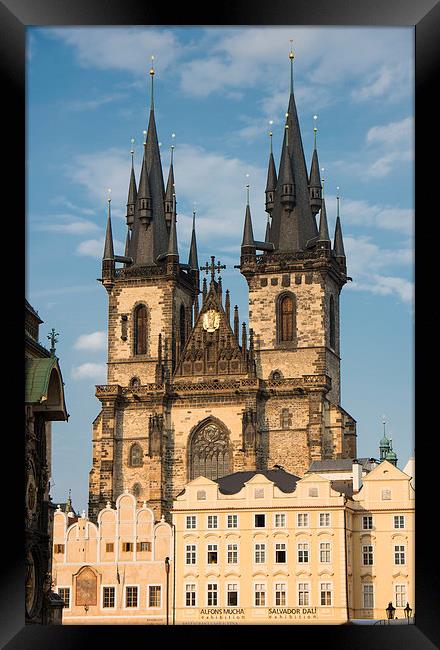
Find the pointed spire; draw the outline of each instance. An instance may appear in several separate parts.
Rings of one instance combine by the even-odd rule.
[[[244,229],[243,234],[242,247],[255,247],[255,242],[253,234],[252,222],[249,203],[249,185],[247,185],[247,200],[245,218]]]
[[[327,216],[326,211],[325,200],[323,196],[320,215],[319,232],[318,241],[326,241],[330,242],[330,239],[328,229]]]
[[[235,305],[234,310],[234,335],[237,342],[238,344],[239,338],[239,318],[238,307],[239,306]]]
[[[146,225],[147,221],[152,218],[151,196],[146,162],[145,151],[146,143],[144,143],[144,155],[142,165],[138,191],[137,196],[137,201],[136,205],[138,216],[142,223]]]
[[[309,181],[309,187],[310,203],[313,215],[316,215],[321,206],[322,195],[321,188],[321,182],[319,169],[319,165],[316,142],[317,129],[315,125],[314,130],[314,148],[312,158]],[[316,120],[318,116],[314,115],[314,120]]]
[[[192,270],[198,272],[199,268],[198,259],[196,238],[195,223],[195,217],[197,211],[193,210],[193,216],[192,231],[190,248],[189,259],[189,265]]]
[[[345,258],[345,254],[343,242],[342,232],[340,219],[339,208],[339,204],[340,198],[338,194],[337,199],[337,215],[335,229],[333,250],[335,257]]]
[[[247,339],[246,324],[244,321],[242,324],[242,351],[244,354],[247,350]]]
[[[167,225],[170,225],[173,206],[173,193],[175,193],[174,176],[173,163],[173,159],[174,145],[171,145],[171,158],[169,171],[166,189],[165,196],[165,217],[167,221]],[[175,134],[172,134],[172,137],[175,137]]]
[[[280,173],[278,181],[278,186],[280,189],[281,202],[283,206],[286,206],[288,210],[293,208],[295,196],[294,197],[295,191],[291,160],[289,153],[288,143],[289,141],[289,125],[285,124],[285,134],[283,146],[282,159],[280,165]]]
[[[225,312],[228,323],[229,325],[230,321],[230,293],[228,289],[226,289],[225,300]]]
[[[277,182],[277,177],[275,165],[272,148],[272,130],[269,131],[270,145],[270,151],[268,167],[267,180],[265,193],[266,197],[266,211],[270,214],[273,209],[274,205],[274,193],[276,188]],[[272,123],[272,119],[270,122]]]
[[[111,190],[109,188],[108,205],[108,212],[106,233],[103,260],[114,260],[114,253],[112,232],[111,217],[111,199],[110,194]]]
[[[134,168],[134,143],[135,141],[133,137],[131,140],[131,163],[132,161],[131,169],[129,185],[128,197],[126,207],[127,205],[126,220],[127,224],[131,230],[134,223],[135,211],[137,196],[137,191],[135,175]]]
[[[268,216],[266,227],[265,236],[265,243],[270,243],[270,221]]]
[[[178,257],[178,245],[177,241],[176,220],[176,206],[175,195],[173,192],[173,208],[169,239],[168,246],[168,250],[167,252],[168,256],[173,256]]]
[[[150,109],[154,111],[154,73],[155,75],[154,66],[154,55],[152,55],[151,58],[151,65],[150,72],[151,82],[150,103]]]
[[[202,297],[203,303],[205,302],[207,294],[207,281],[206,277],[203,278],[202,289]]]
[[[131,237],[131,232],[129,228],[127,228],[126,240],[125,245],[124,256],[127,257],[131,257],[130,253]],[[128,263],[124,263],[124,267],[128,267]]]

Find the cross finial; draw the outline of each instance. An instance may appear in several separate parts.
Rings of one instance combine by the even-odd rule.
[[[51,344],[50,352],[52,357],[56,356],[55,355],[55,350],[56,352],[55,345],[58,340],[59,333],[56,333],[54,328],[53,327],[47,338],[50,340]]]
[[[214,261],[215,260],[215,256],[211,256],[211,264],[206,263],[204,267],[200,267],[200,270],[204,271],[207,275],[210,271],[211,273],[211,282],[214,282],[215,278],[215,274],[216,270],[220,275],[221,269],[226,269],[226,265],[221,265],[220,261],[218,261],[216,265]]]

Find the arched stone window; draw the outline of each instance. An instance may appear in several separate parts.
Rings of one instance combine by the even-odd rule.
[[[134,315],[134,355],[143,355],[147,354],[147,309],[145,305],[138,305],[135,310]]]
[[[143,454],[141,446],[137,442],[131,446],[129,454],[129,465],[133,467],[139,467],[143,465]]]
[[[295,342],[295,328],[296,324],[295,311],[295,300],[293,294],[289,293],[279,295],[277,309],[277,336],[278,342]]]
[[[180,346],[181,350],[182,350],[185,344],[186,338],[186,319],[185,308],[183,304],[182,304],[180,308],[179,319],[179,326]]]
[[[193,480],[199,476],[203,476],[213,480],[231,473],[232,469],[231,448],[229,435],[225,428],[218,422],[212,420],[208,420],[196,429],[192,435],[189,443],[188,464],[188,470],[189,480]]]
[[[269,379],[278,380],[283,379],[283,376],[280,370],[275,370],[270,373]]]
[[[335,321],[335,308],[333,295],[330,296],[329,313],[329,329],[330,347],[335,350],[336,344]]]
[[[140,381],[138,377],[134,377],[130,380],[129,385],[130,387],[134,388],[138,388],[140,385]]]

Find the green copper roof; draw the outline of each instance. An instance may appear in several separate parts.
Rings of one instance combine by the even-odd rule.
[[[379,445],[381,446],[379,447],[388,447],[390,446],[390,442],[389,438],[385,437],[387,436],[385,434],[384,436],[380,441]]]
[[[38,410],[44,412],[52,420],[67,420],[69,416],[66,410],[62,377],[56,356],[45,358],[25,358],[25,403],[39,406]],[[54,394],[50,385],[52,373],[55,368],[58,377],[57,381],[58,391]],[[49,398],[49,389],[51,389],[51,395]]]

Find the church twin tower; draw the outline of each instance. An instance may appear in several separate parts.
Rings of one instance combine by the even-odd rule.
[[[264,243],[254,239],[249,201],[246,208],[239,269],[249,286],[249,329],[240,325],[237,306],[231,314],[229,290],[223,294],[220,272],[223,266],[213,258],[203,268],[199,267],[194,218],[188,264],[180,262],[177,242],[173,158],[165,189],[153,105],[153,69],[151,69],[151,108],[138,187],[132,163],[127,206],[127,238],[124,256],[114,255],[109,199],[107,227],[101,281],[108,293],[108,384],[95,387],[102,409],[93,424],[93,460],[89,488],[89,516],[95,520],[100,509],[127,489],[152,507],[157,519],[169,513],[173,500],[188,481],[200,475],[213,479],[238,471],[271,469],[275,465],[302,477],[313,460],[356,457],[355,421],[340,406],[339,294],[348,278],[340,222],[337,215],[334,242],[330,241],[315,140],[310,175],[307,171],[293,90],[292,78],[278,176],[271,150],[266,187],[267,230]],[[207,273],[200,290],[200,270]]]

